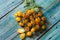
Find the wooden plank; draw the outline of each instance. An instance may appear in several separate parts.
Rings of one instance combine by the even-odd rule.
[[[23,1],[19,0],[6,0],[3,2],[1,2],[3,0],[0,1],[1,3],[0,8],[0,17],[1,17],[7,13],[19,4],[21,4],[19,3]]]
[[[49,29],[49,33],[48,31],[44,36],[39,39],[42,40],[60,40],[60,31],[59,33],[60,29],[60,21],[55,25],[54,26],[50,31]]]
[[[21,0],[12,0],[14,1],[11,0],[9,1],[5,1],[1,2],[0,11],[0,17],[1,17],[7,13],[11,10],[17,5],[18,5]],[[49,1],[45,0],[41,0],[43,1],[39,0],[35,0],[36,4],[42,7],[43,7],[44,11],[44,12],[51,8],[52,7],[60,1],[52,0],[54,1],[50,0]],[[49,4],[49,2],[50,2],[50,3]],[[7,5],[4,5],[5,4]],[[3,6],[4,6],[4,7],[3,8]]]
[[[24,4],[20,5],[20,6],[8,14],[8,15],[5,16],[5,17],[0,20],[0,38],[1,40],[5,40],[6,39],[7,40],[6,38],[7,38],[11,40],[11,36],[14,37],[15,33],[16,32],[17,28],[21,28],[17,24],[15,20],[15,18],[13,15],[18,9],[20,9],[23,11],[26,9],[24,8]],[[44,12],[44,14],[48,20],[50,24],[46,25],[50,27],[52,25],[58,21],[57,19],[54,19],[55,16],[50,18],[50,15],[52,15],[53,14],[54,15],[54,11],[51,11],[51,10],[58,10],[59,7],[59,5],[57,9],[54,8],[54,9],[51,8],[49,11],[47,11],[46,13]],[[33,40],[33,39],[36,40],[38,38],[38,36],[34,36],[34,38],[31,38],[31,40]],[[57,11],[57,12],[55,12],[55,14],[57,13],[58,15],[60,12]],[[29,40],[30,38],[27,38],[27,40]],[[59,17],[56,16],[58,19],[60,16]],[[52,13],[50,14],[50,13]],[[57,20],[55,21],[55,20]],[[40,33],[39,34],[40,35]],[[12,34],[14,34],[12,35]],[[45,11],[45,10],[44,10]],[[53,19],[53,20],[52,19]],[[18,40],[18,39],[17,40]]]
[[[17,28],[21,27],[19,26],[18,26],[17,22],[15,20],[14,14],[18,9],[25,10],[23,9],[20,8],[22,7],[23,8],[23,5],[25,4],[23,4],[21,5],[13,11],[11,12],[3,18],[0,20],[0,36],[1,40],[3,40],[7,38],[7,37],[11,35],[15,32],[16,32]],[[6,19],[6,17],[7,17],[7,18]],[[14,29],[14,30],[13,31],[13,29]],[[3,36],[4,36],[4,37],[3,38]],[[1,39],[1,37],[2,37],[2,38]]]

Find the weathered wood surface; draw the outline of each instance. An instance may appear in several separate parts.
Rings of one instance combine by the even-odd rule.
[[[14,13],[20,9],[24,12],[25,9],[24,6],[25,4],[24,3],[22,4],[21,5],[19,4],[21,0],[4,0],[2,1],[2,0],[0,0],[0,17],[1,19],[0,19],[0,40],[20,40],[18,36],[18,33],[16,33],[16,30],[21,27],[19,25],[17,25],[17,22],[15,21]],[[35,0],[36,1],[36,4],[44,8],[42,10],[43,13],[46,17],[47,18],[47,23],[46,23],[47,24],[47,27],[48,27],[47,30],[44,33],[41,34],[39,32],[37,33],[38,34],[38,36],[35,35],[33,38],[29,38],[27,37],[26,40],[37,40],[37,39],[40,39],[39,37],[47,31],[50,28],[60,20],[60,0]],[[43,36],[42,36],[41,40],[45,40],[44,38],[46,37],[46,40],[48,40],[48,38],[50,38],[49,33],[50,33],[50,31]],[[12,10],[15,6],[20,5],[16,8],[14,10]],[[7,15],[5,15],[8,11],[9,13]],[[11,12],[9,12],[10,10],[12,10]],[[4,16],[3,18],[1,18],[2,16]],[[56,36],[58,37],[58,35],[55,36],[56,39]],[[54,39],[53,37],[51,40]],[[60,27],[57,25],[57,27]],[[48,35],[48,37],[45,36]],[[58,23],[59,25],[60,23]],[[52,29],[54,31],[53,29]],[[52,35],[52,33],[51,34]],[[5,15],[5,16],[4,15]],[[58,38],[57,39],[58,39]]]
[[[51,30],[48,31],[44,36],[39,39],[41,40],[60,40],[60,21],[58,21]]]

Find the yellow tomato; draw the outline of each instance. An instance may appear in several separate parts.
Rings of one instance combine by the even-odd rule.
[[[34,19],[33,18],[33,16],[30,16],[30,20]]]
[[[31,24],[35,24],[35,22],[33,21],[31,21]]]
[[[26,13],[29,14],[31,13],[29,9]]]
[[[17,17],[17,13],[15,13],[14,16]]]
[[[29,31],[31,29],[29,27],[25,27],[25,31]]]
[[[19,23],[20,26],[24,26],[24,23],[20,22]]]
[[[42,17],[43,16],[42,12],[38,12],[38,16]]]
[[[46,21],[46,18],[44,16],[40,19],[43,21]]]
[[[33,25],[30,23],[27,24],[29,28],[30,27]]]
[[[22,12],[20,10],[17,12],[17,16],[22,16]]]
[[[39,24],[39,23],[41,20],[39,17],[35,19],[35,23],[38,24]]]
[[[16,17],[16,21],[20,21],[22,19],[20,17]]]
[[[26,16],[29,17],[29,15],[26,11]]]
[[[23,14],[23,18],[27,15]]]
[[[35,28],[33,28],[32,27],[31,32],[35,32]]]
[[[41,20],[40,25],[43,25],[44,23],[44,21],[42,21]]]
[[[42,25],[42,26],[43,31],[46,27],[45,25]]]
[[[24,28],[20,28],[16,31],[19,33],[24,33],[25,32]]]
[[[23,34],[20,34],[20,38],[23,39],[25,38],[25,33],[21,33]]]
[[[32,8],[30,11],[29,9],[26,13],[29,15],[33,13],[34,11]]]
[[[30,30],[28,33],[27,31],[27,36],[32,36],[32,32]]]
[[[25,23],[25,25],[28,21],[28,19],[26,19],[22,21],[24,22],[22,23]]]
[[[39,30],[40,28],[39,24],[38,26],[37,24],[35,27],[36,30]]]

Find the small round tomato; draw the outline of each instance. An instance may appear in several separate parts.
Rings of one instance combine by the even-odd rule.
[[[30,23],[27,24],[29,28],[30,27],[33,25]]]
[[[25,12],[29,15],[31,14],[31,10],[27,10],[29,11]]]
[[[38,12],[38,16],[41,17],[43,16],[42,12]]]
[[[35,27],[36,30],[39,30],[40,28],[39,24],[38,26],[37,24]]]
[[[33,16],[30,16],[30,20],[34,19],[33,18]]]
[[[41,19],[39,17],[35,19],[35,23],[38,24],[40,23]]]
[[[32,36],[32,32],[30,30],[28,33],[27,31],[27,36]]]
[[[22,16],[22,12],[20,11],[18,11],[17,14],[17,16]]]
[[[29,27],[25,27],[25,31],[29,31],[31,29]]]
[[[38,16],[37,12],[34,16],[35,16],[36,19]]]
[[[44,21],[42,21],[41,20],[40,25],[43,25],[44,23]]]
[[[46,18],[44,16],[40,19],[43,21],[46,21]]]
[[[22,21],[24,22],[22,23],[25,23],[25,25],[28,21],[28,19],[26,19]]]
[[[35,24],[35,22],[33,21],[29,21],[32,23],[30,24]]]
[[[17,13],[15,13],[14,16],[17,17]]]
[[[25,37],[25,33],[21,33],[23,34],[20,34],[20,39],[24,39]]]
[[[33,28],[32,27],[31,32],[35,32],[35,28]]]
[[[24,26],[24,23],[23,22],[19,22],[20,27],[21,26]]]
[[[27,15],[23,14],[23,18],[25,18],[25,16]]]
[[[21,19],[20,17],[16,17],[16,20],[17,22],[22,20]]]
[[[28,18],[29,16],[29,14],[25,13]]]
[[[46,26],[44,25],[42,25],[42,29],[45,30],[46,28]]]
[[[19,33],[24,33],[25,32],[24,28],[20,28],[16,31]]]

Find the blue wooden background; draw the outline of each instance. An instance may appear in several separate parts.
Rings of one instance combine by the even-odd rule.
[[[20,9],[20,11],[21,9],[23,13],[25,10],[24,5],[25,7],[25,5],[22,0],[0,0],[0,40],[20,40],[18,33],[16,31],[19,27],[20,29],[20,27],[15,20],[14,13]],[[42,33],[38,32],[36,33],[39,35],[36,35],[32,38],[27,37],[26,40],[60,40],[60,0],[35,0],[35,2],[37,5],[42,7],[42,9],[41,9],[44,15],[47,19],[46,26],[47,24],[47,30]]]

